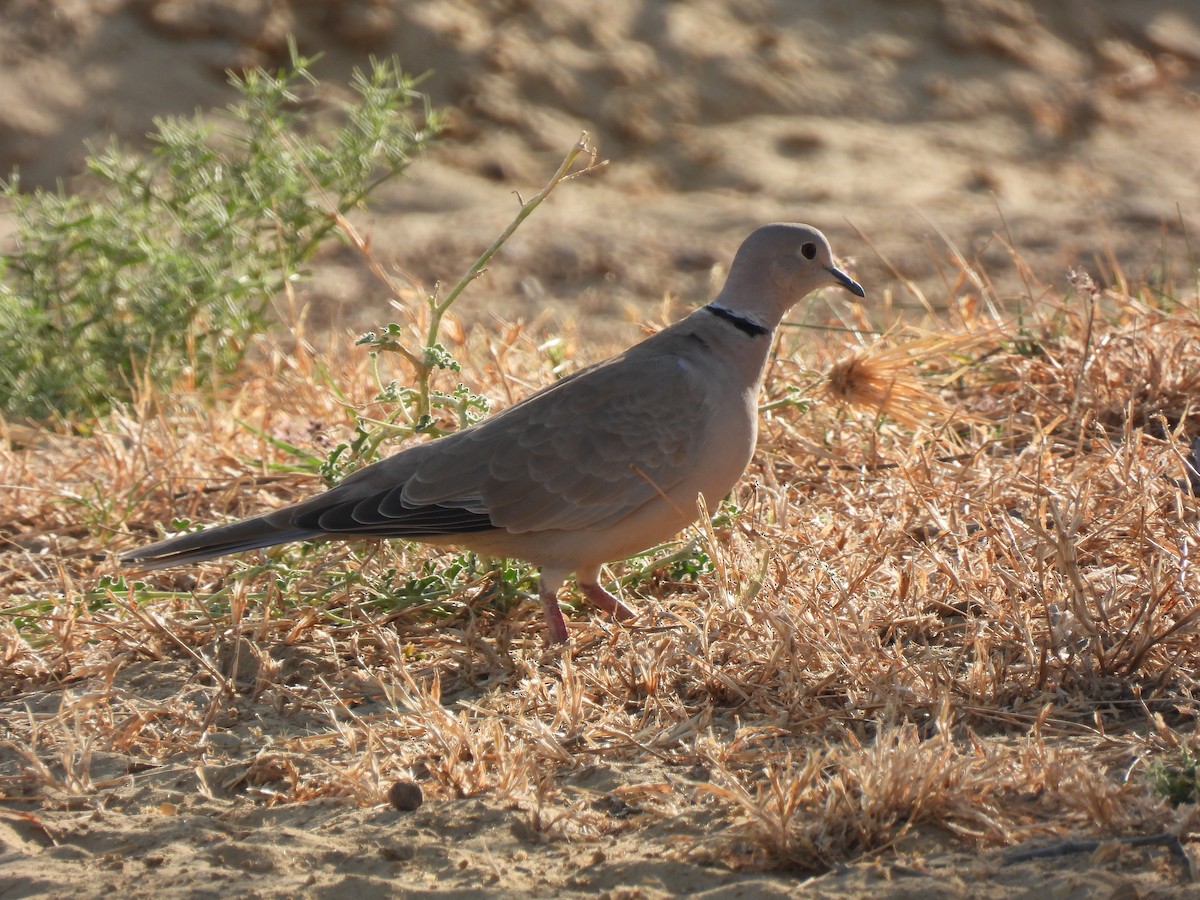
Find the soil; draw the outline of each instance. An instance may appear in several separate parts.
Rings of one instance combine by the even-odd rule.
[[[756,225],[779,219],[820,226],[877,303],[918,307],[917,290],[938,298],[963,274],[952,255],[993,281],[1002,300],[1028,289],[1012,250],[1040,281],[1061,292],[1070,267],[1085,267],[1101,284],[1121,269],[1131,281],[1187,277],[1188,235],[1200,234],[1200,13],[1168,0],[1035,4],[1013,0],[814,0],[804,3],[764,0],[611,0],[602,11],[566,0],[415,0],[406,3],[243,0],[11,0],[0,7],[0,172],[19,167],[23,188],[47,187],[80,173],[85,141],[101,143],[111,134],[137,146],[156,116],[186,114],[232,101],[224,70],[284,63],[289,33],[306,53],[322,52],[316,74],[335,84],[373,55],[397,54],[408,71],[430,73],[422,88],[453,116],[446,138],[359,219],[379,256],[430,283],[454,279],[512,218],[517,199],[541,186],[584,129],[609,164],[603,173],[564,186],[518,233],[463,302],[468,318],[534,318],[548,333],[567,327],[599,348],[632,341],[665,295],[687,307],[701,301],[740,240]],[[734,896],[1167,896],[1186,891],[1178,862],[1158,847],[1082,853],[1012,865],[938,833],[913,832],[903,845],[816,877],[707,864],[675,849],[683,838],[703,838],[707,822],[675,818],[594,841],[546,841],[522,814],[484,797],[430,802],[413,811],[318,800],[282,806],[248,804],[200,783],[238,775],[183,766],[115,780],[103,803],[45,809],[0,803],[0,897],[128,895],[367,896],[483,895]],[[387,320],[386,296],[349,251],[326,254],[303,295],[319,325],[338,335]],[[572,775],[580,790],[604,791],[611,766]],[[636,780],[649,784],[683,777],[645,762]]]

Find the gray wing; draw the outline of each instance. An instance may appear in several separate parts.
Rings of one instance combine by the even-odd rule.
[[[705,373],[693,355],[659,347],[654,354],[623,355],[564,379],[473,428],[409,449],[351,476],[336,491],[303,504],[312,510],[293,518],[292,523],[328,533],[353,531],[380,535],[453,534],[499,527],[515,533],[559,529],[582,530],[606,528],[681,482],[699,462],[705,428],[712,414]],[[339,493],[345,500],[329,504]]]

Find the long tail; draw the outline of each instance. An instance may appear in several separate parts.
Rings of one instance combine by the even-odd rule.
[[[349,477],[339,486],[292,506],[284,507],[264,515],[184,535],[125,552],[120,557],[121,562],[146,569],[156,569],[196,562],[230,554],[296,541],[319,538],[368,538],[443,539],[496,529],[487,513],[473,509],[479,501],[469,494],[463,505],[411,504],[403,499],[406,471],[395,472],[395,460],[411,459],[409,450]]]
[[[266,515],[183,535],[125,552],[120,557],[121,562],[149,570],[202,561],[229,554],[322,536],[323,532],[297,527],[289,523],[278,524],[271,521],[272,515]]]

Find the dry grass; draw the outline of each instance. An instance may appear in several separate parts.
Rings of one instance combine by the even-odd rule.
[[[453,594],[420,602],[396,589],[408,572],[436,572],[449,556],[402,544],[283,549],[262,574],[253,558],[161,573],[144,586],[97,580],[114,572],[110,551],[149,539],[175,516],[205,523],[283,503],[315,490],[314,477],[283,470],[295,462],[259,433],[323,452],[348,434],[344,402],[367,405],[375,386],[360,357],[318,361],[300,339],[288,354],[267,347],[233,397],[151,394],[86,437],[24,431],[0,452],[0,687],[3,691],[0,796],[52,806],[94,804],[137,771],[180,762],[201,772],[202,791],[267,806],[331,797],[352,804],[380,804],[396,780],[416,780],[430,799],[489,795],[509,803],[534,835],[581,840],[690,814],[709,822],[670,852],[706,859],[812,870],[890,847],[916,827],[938,827],[974,845],[1001,845],[1043,834],[1192,833],[1195,806],[1171,807],[1155,793],[1148,766],[1195,745],[1197,639],[1197,500],[1177,488],[1190,438],[1200,430],[1200,306],[1194,297],[1164,302],[1090,289],[1082,297],[1025,307],[1020,321],[960,315],[954,323],[923,321],[928,338],[893,331],[885,345],[852,349],[830,335],[805,344],[803,369],[785,352],[771,369],[758,456],[732,498],[733,512],[693,536],[709,561],[693,579],[662,569],[625,588],[643,614],[627,628],[576,612],[570,651],[544,651],[537,604],[507,600],[484,570],[457,574]],[[521,328],[453,328],[447,330],[472,388],[505,403],[550,378],[551,363]],[[788,401],[816,370],[831,371],[825,398],[807,411]],[[891,417],[841,407],[836,399],[890,404]],[[599,767],[616,785],[599,793],[580,779]],[[644,559],[612,567],[614,577],[643,568]]]

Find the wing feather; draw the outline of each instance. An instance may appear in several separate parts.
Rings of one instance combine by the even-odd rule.
[[[407,449],[346,479],[339,487],[298,507],[290,522],[296,527],[334,534],[415,537],[475,532],[497,528],[520,534],[555,529],[585,530],[606,528],[677,485],[698,463],[710,411],[695,345],[682,337],[682,347],[658,346],[651,352],[628,353],[576,373],[469,429]]]
[[[617,358],[591,371],[590,375],[539,393],[471,430],[455,436],[461,439],[421,462],[402,492],[406,503],[454,505],[486,510],[494,525],[516,533],[559,528],[584,529],[606,527],[679,483],[696,463],[703,444],[706,400],[696,364],[684,354],[659,353],[646,359]]]

